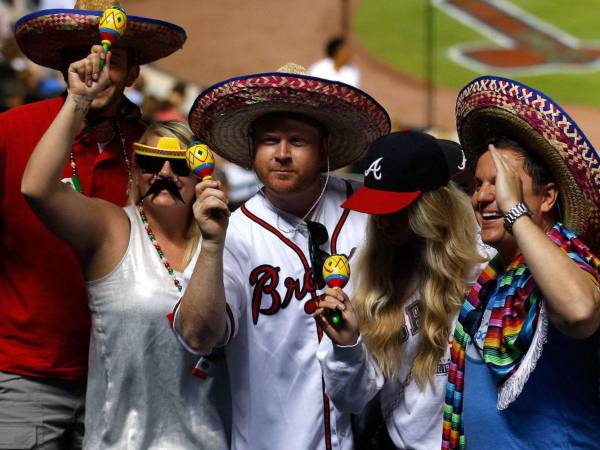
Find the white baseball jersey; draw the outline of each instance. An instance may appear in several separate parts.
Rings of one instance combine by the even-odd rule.
[[[412,377],[404,390],[400,391],[400,385],[408,379],[420,343],[419,324],[420,307],[418,290],[406,301],[403,330],[402,359],[398,379],[393,381],[386,381],[376,362],[368,353],[361,337],[355,346],[337,346],[326,336],[321,343],[318,356],[332,401],[342,411],[358,413],[381,390],[381,408],[382,416],[387,418],[387,430],[394,444],[399,448],[410,448],[414,450],[432,450],[441,448],[442,434],[442,418],[448,370],[450,361],[450,345],[439,361],[433,379],[433,386],[429,382],[422,390]]]
[[[318,296],[324,291],[312,281],[306,224],[296,217],[274,208],[262,193],[258,193],[231,216],[224,252],[224,279],[227,304],[229,335],[227,353],[232,392],[233,414],[232,449],[284,449],[288,450],[327,449],[353,449],[350,415],[339,412],[332,406],[325,392],[321,371],[316,355],[322,333],[312,316]],[[320,248],[330,253],[343,253],[347,255],[365,239],[366,215],[339,207],[357,186],[332,177],[324,194],[311,219],[326,226],[330,240]]]
[[[337,346],[326,336],[322,341],[319,348],[318,357],[332,402],[342,411],[359,413],[372,398],[381,390],[381,415],[388,418],[386,424],[389,435],[397,448],[410,448],[414,450],[425,450],[440,449],[442,444],[442,421],[447,379],[450,363],[450,356],[452,333],[448,337],[448,346],[437,364],[433,379],[433,384],[427,383],[422,390],[413,378],[409,378],[419,347],[421,338],[419,320],[421,313],[420,292],[417,288],[406,301],[404,309],[404,323],[402,327],[402,355],[398,378],[390,381],[385,379],[375,360],[370,356],[360,336],[355,346]],[[474,284],[488,261],[473,267],[467,271],[466,280],[470,285]],[[496,253],[493,249],[485,248],[478,235],[478,245],[480,254],[489,259]],[[453,330],[458,316],[454,316],[451,328]],[[401,385],[408,380],[405,389],[401,390]]]

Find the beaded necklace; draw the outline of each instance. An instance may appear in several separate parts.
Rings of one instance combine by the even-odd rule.
[[[175,286],[180,293],[182,290],[182,286],[179,280],[176,278],[174,269],[170,266],[150,226],[146,215],[143,209],[142,202],[141,200],[137,206],[138,211],[145,228],[145,230],[159,257],[161,262],[173,280]]]
[[[120,126],[118,120],[114,120],[113,124],[120,139],[123,158],[125,163],[128,175],[128,179],[127,194],[129,191],[129,189],[132,184],[132,177],[130,161],[126,149],[125,139],[121,131]],[[73,186],[79,193],[83,193],[81,183],[77,171],[77,167],[73,150],[71,150],[69,156],[70,164],[72,172],[71,181]]]

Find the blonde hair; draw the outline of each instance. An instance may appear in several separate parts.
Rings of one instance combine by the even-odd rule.
[[[178,139],[182,148],[187,148],[193,140],[194,136],[192,131],[186,123],[176,120],[170,120],[172,121],[156,122],[148,126],[144,133],[137,142],[146,143],[150,136],[157,135],[160,137],[174,137]],[[188,244],[184,255],[182,267],[186,267],[191,260],[195,252],[199,242],[200,236],[200,230],[192,215],[188,229],[187,236]],[[129,191],[129,203],[135,205],[139,203],[141,195],[137,182],[133,182]]]
[[[409,297],[417,290],[420,298],[420,310],[418,319],[420,336],[418,348],[412,368],[412,376],[421,388],[428,382],[432,383],[437,365],[447,348],[453,320],[462,305],[468,285],[465,279],[475,265],[485,260],[478,253],[476,241],[477,225],[468,197],[451,182],[448,186],[425,192],[405,210],[385,216],[371,216],[368,222],[366,247],[362,250],[357,265],[357,286],[352,301],[358,317],[361,333],[366,346],[379,365],[385,377],[390,380],[397,378],[403,357],[402,346],[406,338],[403,329],[405,304]],[[407,243],[398,243],[398,237],[411,233]],[[390,228],[404,218],[407,227]]]

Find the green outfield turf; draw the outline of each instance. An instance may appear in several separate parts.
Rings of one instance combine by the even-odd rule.
[[[424,48],[426,0],[362,0],[353,19],[353,27],[363,45],[378,58],[392,66],[421,78],[425,72]],[[434,62],[435,66],[434,81],[437,85],[453,88],[459,88],[483,73],[470,70],[453,62],[447,54],[448,47],[459,44],[492,42],[482,34],[458,21],[438,8],[434,8]],[[513,4],[548,23],[579,39],[594,41],[600,45],[600,28],[599,24],[600,0],[512,0]],[[540,75],[515,75],[499,72],[495,74],[518,79],[548,94],[560,103],[568,103],[600,107],[600,67],[599,70],[581,73],[551,73]]]

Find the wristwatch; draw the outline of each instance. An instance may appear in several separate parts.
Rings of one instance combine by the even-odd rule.
[[[525,215],[532,217],[533,215],[532,211],[528,208],[526,204],[522,202],[515,205],[508,210],[504,217],[504,227],[508,232],[512,234],[512,230],[513,226],[517,219]]]

